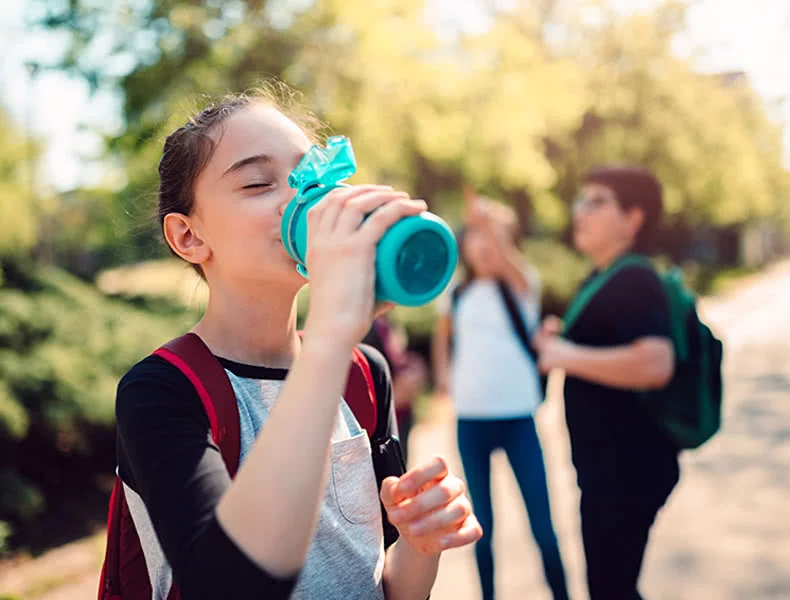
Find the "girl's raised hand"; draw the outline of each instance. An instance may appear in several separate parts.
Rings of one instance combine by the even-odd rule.
[[[388,305],[376,306],[374,302],[375,256],[377,243],[388,229],[402,218],[424,212],[427,207],[424,201],[410,199],[407,194],[395,191],[389,186],[366,185],[336,188],[308,211],[308,223],[306,265],[310,279],[310,305],[305,326],[305,337],[322,339],[331,344],[353,347],[367,332],[376,313],[388,309]]]
[[[437,457],[430,462],[412,469],[400,477],[388,477],[382,484],[381,499],[390,521],[398,530],[402,539],[420,554],[436,554],[448,549],[464,546],[475,542],[482,537],[482,529],[474,514],[462,480],[449,472],[445,459]]]

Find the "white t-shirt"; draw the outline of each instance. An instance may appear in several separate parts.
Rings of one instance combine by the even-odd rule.
[[[536,366],[520,342],[511,323],[497,283],[491,280],[477,280],[468,284],[460,296],[454,311],[451,306],[452,288],[437,300],[438,313],[452,318],[453,350],[451,360],[450,392],[459,418],[482,419],[514,418],[532,415],[540,403],[542,394]],[[517,298],[530,334],[538,326],[540,313],[540,278],[536,270],[531,269],[526,273],[529,290],[526,296]]]

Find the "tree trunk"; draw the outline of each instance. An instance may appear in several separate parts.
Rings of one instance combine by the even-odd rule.
[[[531,196],[527,189],[521,188],[516,190],[513,190],[508,193],[509,199],[517,215],[519,224],[519,232],[522,238],[526,237],[535,232],[534,213]]]

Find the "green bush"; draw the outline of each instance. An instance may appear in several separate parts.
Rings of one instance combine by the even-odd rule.
[[[8,542],[12,531],[11,527],[8,523],[4,521],[0,521],[0,556],[4,555],[9,549]]]
[[[9,469],[0,470],[0,508],[10,521],[24,522],[34,518],[44,507],[44,499],[39,488],[35,485],[24,480]],[[5,523],[5,532],[8,537],[13,529],[12,523]]]
[[[108,448],[97,448],[95,431],[113,431],[115,388],[123,373],[162,343],[188,329],[196,319],[196,312],[161,302],[141,303],[106,297],[95,287],[57,269],[40,270],[28,265],[12,264],[2,263],[3,283],[0,289],[0,454],[6,458],[4,471],[0,472],[0,519],[10,523],[30,521],[46,507],[46,482],[35,479],[48,471],[32,463],[45,457],[68,455],[87,462]]]

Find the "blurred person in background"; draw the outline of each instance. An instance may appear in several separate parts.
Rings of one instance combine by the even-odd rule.
[[[456,411],[458,445],[474,510],[483,528],[483,537],[474,547],[484,600],[494,599],[493,517],[491,487],[491,454],[500,448],[505,451],[525,502],[533,535],[541,552],[546,579],[556,600],[567,598],[566,578],[558,543],[552,522],[544,460],[533,417],[544,396],[536,364],[528,348],[529,339],[520,340],[514,324],[519,319],[526,330],[534,331],[539,325],[541,292],[538,271],[525,261],[519,249],[519,233],[517,220],[511,208],[480,197],[468,187],[465,191],[465,226],[459,241],[465,281],[439,298],[437,305],[440,315],[433,338],[433,366],[437,394],[450,394]]]
[[[666,386],[674,372],[674,354],[670,336],[669,309],[657,274],[645,266],[623,266],[595,293],[564,338],[560,337],[564,324],[556,317],[547,317],[534,340],[542,373],[554,368],[565,370],[565,410],[574,464],[581,493],[581,522],[590,600],[633,600],[641,598],[636,588],[650,529],[656,516],[679,479],[678,452],[636,393]],[[630,253],[648,253],[662,218],[662,186],[651,172],[637,167],[603,167],[588,174],[573,210],[574,246],[594,263],[594,270],[587,281],[614,265],[618,259]]]
[[[406,333],[402,327],[395,326],[387,314],[377,317],[362,342],[376,348],[384,357],[390,367],[399,441],[404,460],[408,463],[409,438],[414,422],[414,414],[413,405],[427,381],[427,366],[425,360],[417,353],[408,351],[408,344]]]

